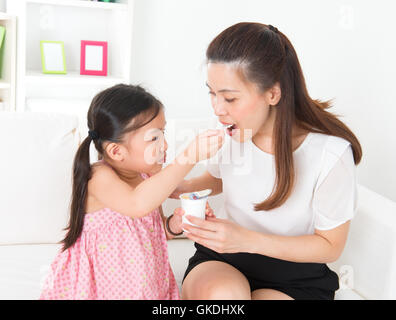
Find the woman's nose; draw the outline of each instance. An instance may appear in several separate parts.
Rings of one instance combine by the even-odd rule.
[[[214,112],[216,116],[223,116],[227,114],[227,113],[223,105],[216,100],[218,99],[214,99],[213,102],[213,106]]]

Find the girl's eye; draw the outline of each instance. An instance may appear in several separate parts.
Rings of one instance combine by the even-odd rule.
[[[154,137],[153,136],[152,141],[156,141],[158,138],[159,137]]]
[[[235,101],[236,99],[237,98],[234,98],[230,99],[226,99],[224,100],[228,103],[231,103]]]
[[[210,92],[212,91],[208,92],[209,95],[213,95],[214,96],[215,95],[214,92]]]

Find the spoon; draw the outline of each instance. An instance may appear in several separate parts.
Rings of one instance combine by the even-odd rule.
[[[191,193],[190,193],[189,197],[194,200],[202,198],[209,196],[209,194],[213,191],[210,189],[206,189],[204,190],[199,191]]]
[[[187,194],[183,196],[183,198],[187,198],[191,200],[195,200],[203,198],[208,196],[212,191],[211,189],[207,189],[199,191],[198,191]]]

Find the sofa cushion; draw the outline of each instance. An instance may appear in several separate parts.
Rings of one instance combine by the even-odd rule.
[[[70,115],[76,116],[78,119],[78,128],[81,138],[86,138],[88,130],[87,123],[87,114],[91,101],[84,99],[52,99],[34,98],[30,98],[26,100],[26,107],[28,111],[35,112],[41,112],[46,113],[53,112]]]
[[[39,243],[54,243],[60,241],[64,234],[63,228],[67,225],[68,211],[71,193],[71,173],[73,158],[79,143],[77,131],[78,122],[75,116],[50,113],[23,113],[1,112],[0,117],[0,141],[4,152],[0,158],[0,190],[2,197],[0,204],[0,244]]]
[[[44,283],[50,269],[50,266],[61,247],[59,244],[43,244],[39,245],[18,245],[0,246],[0,299],[38,299],[40,295],[42,286]],[[195,253],[195,248],[192,241],[188,239],[177,239],[168,242],[168,247],[170,263],[178,286],[181,292],[181,282],[188,264],[188,259]],[[363,299],[357,292],[351,289],[345,288],[337,291],[335,297],[336,300],[359,300]]]

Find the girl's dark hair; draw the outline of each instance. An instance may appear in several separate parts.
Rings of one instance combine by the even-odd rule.
[[[70,217],[66,236],[63,241],[63,251],[72,246],[78,239],[82,231],[86,206],[88,181],[91,179],[91,168],[89,151],[92,140],[101,160],[103,156],[103,142],[107,141],[119,143],[126,133],[136,130],[146,125],[155,118],[163,107],[162,103],[140,86],[118,84],[99,93],[92,100],[88,113],[88,128],[91,133],[86,137],[79,147],[74,159],[72,196],[70,210]]]
[[[356,166],[362,159],[362,149],[358,140],[351,130],[333,114],[325,110],[331,107],[330,101],[323,102],[319,100],[314,100],[309,96],[301,67],[294,48],[288,38],[276,28],[266,24],[244,22],[233,25],[222,32],[210,43],[206,53],[207,63],[235,63],[240,66],[243,75],[247,80],[256,84],[262,92],[271,88],[278,82],[281,89],[281,98],[276,106],[277,110],[274,128],[274,140],[276,175],[274,187],[270,196],[262,202],[254,205],[256,211],[269,210],[279,207],[286,201],[292,192],[295,180],[295,172],[293,160],[292,139],[292,130],[293,124],[310,132],[322,133],[343,138],[351,143],[354,159]]]

